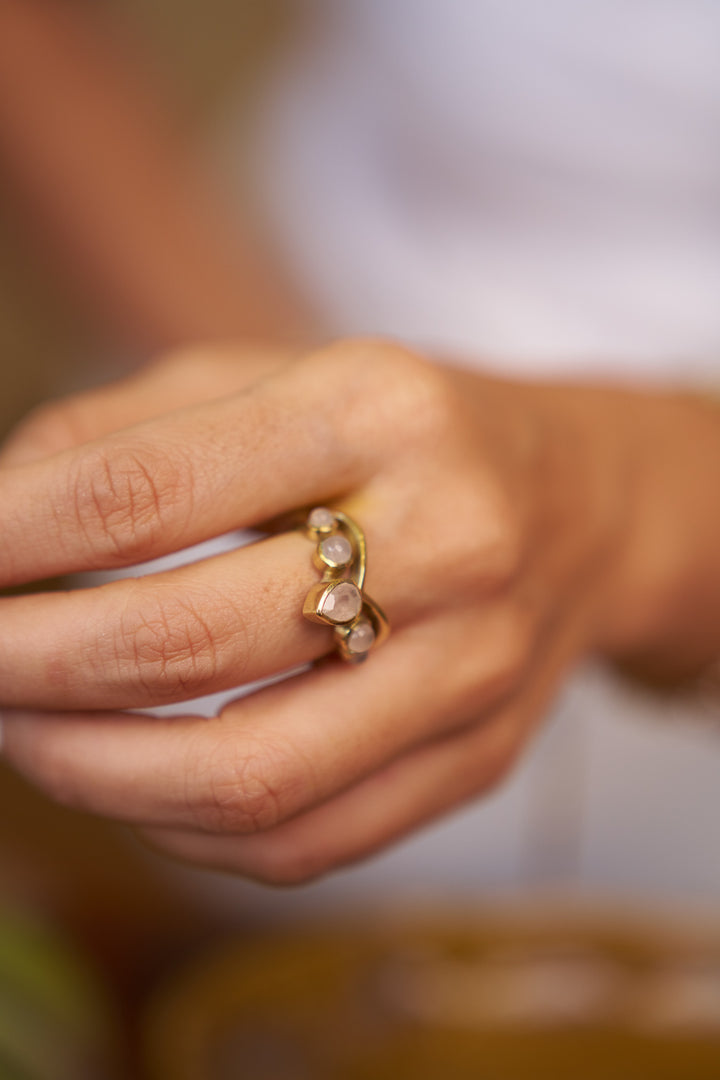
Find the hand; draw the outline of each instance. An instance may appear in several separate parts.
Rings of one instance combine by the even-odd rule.
[[[4,519],[0,540],[0,584],[7,586],[60,574],[132,565],[242,527],[260,525],[299,507],[335,504],[360,521],[368,540],[367,592],[387,611],[393,631],[388,642],[355,668],[332,660],[231,704],[217,717],[159,719],[115,710],[151,707],[237,686],[327,655],[333,632],[302,619],[303,598],[316,579],[310,542],[299,532],[281,533],[237,551],[167,572],[67,593],[9,597],[1,600],[0,665],[6,759],[55,799],[138,825],[154,844],[185,859],[273,882],[298,882],[365,855],[499,782],[525,746],[568,667],[586,652],[637,636],[643,619],[625,612],[630,522],[636,515],[636,490],[626,468],[630,409],[621,394],[507,383],[432,364],[393,345],[363,341],[338,344],[298,360],[250,352],[229,358],[200,352],[171,359],[123,384],[39,412],[8,445],[0,482]]]

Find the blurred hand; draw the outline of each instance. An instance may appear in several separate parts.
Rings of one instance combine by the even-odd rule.
[[[432,364],[394,345],[362,341],[337,344],[300,359],[239,348],[226,355],[200,351],[171,358],[129,381],[38,411],[6,446],[1,473],[0,585],[9,586],[60,574],[133,565],[245,526],[259,526],[297,508],[328,504],[352,514],[366,531],[369,559],[367,591],[389,615],[393,634],[363,665],[345,666],[335,658],[227,706],[218,717],[163,719],[119,712],[185,700],[240,685],[327,655],[333,632],[303,619],[303,598],[316,579],[310,542],[298,531],[279,533],[243,549],[174,570],[73,592],[9,597],[0,601],[0,688],[5,712],[3,753],[14,766],[57,800],[138,825],[153,843],[183,858],[274,882],[298,882],[365,855],[497,783],[520,754],[568,667],[589,650],[623,650],[658,628],[664,555],[635,587],[641,493],[652,489],[633,455],[637,414],[653,410],[642,397],[602,391],[509,383]]]

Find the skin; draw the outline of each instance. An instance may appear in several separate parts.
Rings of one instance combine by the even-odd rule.
[[[317,352],[240,345],[172,353],[123,382],[37,410],[10,439],[0,460],[0,588],[72,572],[130,565],[242,526],[266,524],[271,535],[256,545],[182,569],[72,592],[0,599],[0,679],[5,758],[53,799],[135,824],[154,845],[184,859],[277,883],[300,882],[370,853],[500,782],[527,745],[569,668],[590,653],[671,683],[694,675],[720,651],[720,508],[714,498],[720,461],[718,408],[688,396],[573,386],[512,383],[442,366],[386,342],[339,342]],[[229,215],[198,171],[194,150],[177,133],[93,6],[6,0],[0,12],[0,150],[44,263],[51,254],[83,304],[142,355],[193,341],[307,339],[318,327],[246,221],[229,236]],[[331,633],[302,619],[302,601],[317,575],[306,538],[280,529],[277,516],[319,503],[355,514],[369,539],[368,593],[386,609],[394,631],[386,645],[353,669],[330,657]],[[162,719],[129,712],[234,686],[306,663],[313,668],[227,707],[219,717]]]
[[[0,7],[0,164],[7,196],[15,196],[12,217],[21,220],[44,273],[52,268],[65,300],[75,304],[81,317],[143,359],[177,346],[252,337],[283,342],[307,339],[315,330],[299,290],[270,251],[248,195],[245,213],[226,203],[216,181],[202,168],[196,146],[158,90],[143,47],[132,40],[131,28],[100,4],[46,0],[2,0]]]
[[[8,597],[0,601],[0,683],[4,707],[4,755],[13,766],[58,801],[132,823],[155,845],[184,859],[276,883],[301,882],[368,854],[500,782],[526,746],[569,668],[591,653],[681,678],[700,669],[720,648],[720,513],[708,497],[720,464],[720,424],[715,408],[689,397],[575,386],[516,384],[436,364],[390,343],[342,341],[305,355],[238,346],[225,351],[197,350],[169,357],[129,380],[40,410],[10,439],[0,468],[0,585],[9,587],[59,574],[131,565],[241,527],[267,525],[271,535],[249,547],[175,570],[66,593]],[[329,656],[332,632],[302,619],[302,601],[316,578],[309,541],[299,531],[277,531],[283,514],[314,505],[334,505],[359,519],[368,539],[367,592],[387,610],[393,630],[389,641],[355,668]],[[126,713],[225,689],[314,660],[309,670],[231,704],[218,716],[165,719]]]

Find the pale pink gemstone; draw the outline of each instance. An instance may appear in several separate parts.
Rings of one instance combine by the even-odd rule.
[[[339,535],[333,535],[324,539],[320,544],[320,548],[323,556],[330,563],[336,566],[343,566],[349,563],[352,558],[352,547],[349,541],[345,536]]]
[[[326,529],[332,527],[335,523],[335,516],[329,509],[322,507],[317,507],[312,510],[308,516],[307,523],[309,527],[317,529]]]
[[[374,629],[372,625],[369,621],[363,620],[354,627],[346,639],[346,643],[348,651],[354,654],[361,654],[367,652],[372,646],[376,637]]]
[[[343,581],[334,586],[326,595],[319,612],[336,624],[348,623],[358,615],[362,607],[362,596],[356,585],[349,581]]]

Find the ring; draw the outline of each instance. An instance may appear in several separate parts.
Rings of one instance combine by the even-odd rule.
[[[305,534],[317,544],[313,560],[316,567],[322,571],[322,578],[309,590],[303,606],[303,615],[311,621],[333,626],[336,650],[345,662],[357,663],[366,659],[370,649],[379,645],[388,637],[390,630],[387,618],[379,606],[363,592],[367,560],[365,536],[359,525],[344,512],[316,506],[308,515],[304,524]]]

